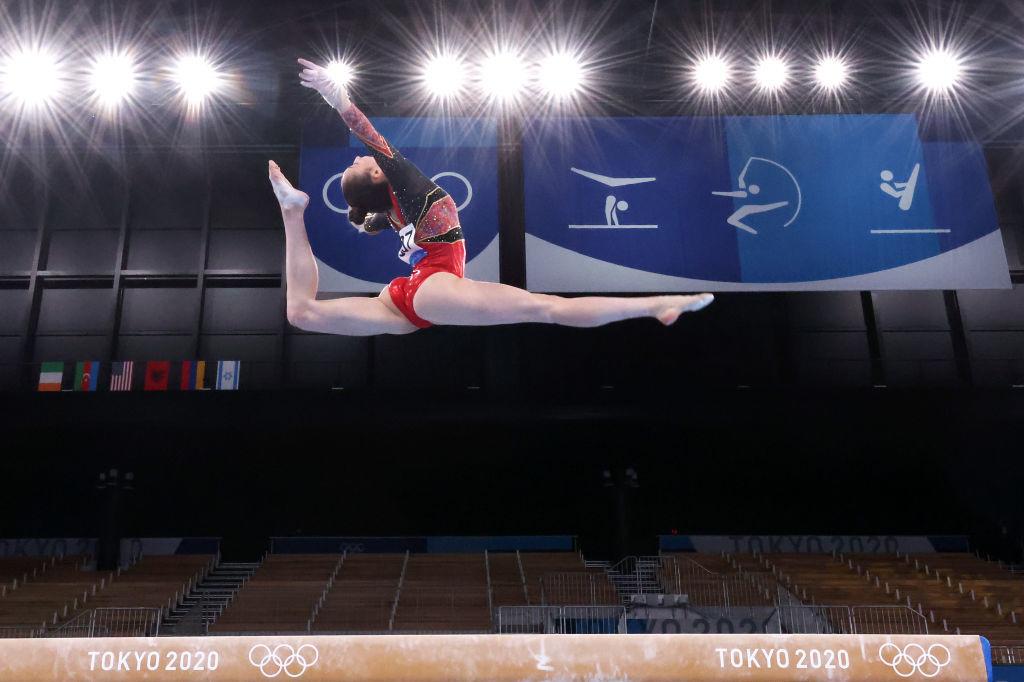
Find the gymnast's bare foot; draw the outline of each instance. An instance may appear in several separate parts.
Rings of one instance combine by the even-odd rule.
[[[662,324],[667,326],[673,324],[682,313],[699,311],[707,306],[715,299],[709,292],[697,295],[685,296],[669,296],[659,297],[654,309],[654,315]]]
[[[309,197],[306,193],[294,188],[284,175],[276,162],[269,160],[269,177],[275,194],[283,211],[303,211],[308,203]]]

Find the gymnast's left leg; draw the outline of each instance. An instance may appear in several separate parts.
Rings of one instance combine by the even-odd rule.
[[[622,320],[646,317],[657,318],[663,325],[671,325],[682,313],[699,310],[711,303],[714,297],[710,294],[636,297],[588,297],[570,298],[533,293],[511,286],[461,278],[446,272],[432,274],[420,287],[412,303],[417,315],[434,324],[480,326],[534,322],[579,327],[595,327]]]

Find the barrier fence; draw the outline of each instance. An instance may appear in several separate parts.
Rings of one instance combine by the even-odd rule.
[[[789,682],[823,679],[892,682],[909,679],[929,679],[939,682],[991,680],[984,644],[979,636],[780,635],[557,635],[316,636],[81,639],[0,639],[0,676],[21,682],[163,681],[188,679],[209,682],[251,682],[258,679],[298,679],[308,682],[511,682],[515,681],[604,682],[627,679],[633,682],[706,681]]]
[[[546,573],[539,578],[541,599],[542,605],[608,605],[620,603],[620,596],[604,572],[566,572],[564,573]]]
[[[780,586],[770,573],[746,572],[734,574],[719,574],[687,558],[657,557],[663,560],[658,565],[657,575],[663,589],[667,592],[677,594],[686,594],[691,605],[697,606],[756,607],[772,606],[779,603],[789,603],[788,595],[780,595]]]
[[[992,662],[996,665],[1024,665],[1024,645],[1016,646],[993,646],[991,650]]]
[[[159,635],[162,613],[160,609],[150,608],[96,608],[82,613],[58,628],[46,633],[47,637],[91,638],[96,637],[154,637]]]
[[[905,606],[806,606],[778,606],[779,633],[822,634],[928,634],[927,618],[920,612]]]

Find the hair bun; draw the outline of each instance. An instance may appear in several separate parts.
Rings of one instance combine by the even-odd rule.
[[[365,209],[354,207],[350,207],[348,215],[350,221],[355,225],[361,226],[365,221],[368,213]]]

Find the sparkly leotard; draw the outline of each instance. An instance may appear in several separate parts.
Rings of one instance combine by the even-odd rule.
[[[369,215],[363,227],[367,232],[378,232],[390,227],[398,232],[402,240],[399,257],[414,268],[409,276],[394,279],[389,286],[392,301],[416,327],[428,327],[432,324],[418,316],[413,309],[413,300],[419,287],[429,276],[438,272],[449,272],[463,278],[465,265],[465,243],[455,203],[447,193],[428,178],[375,130],[364,114],[353,104],[340,114],[347,126],[365,145],[377,162],[388,181],[392,204],[401,221],[397,224],[386,211]]]

